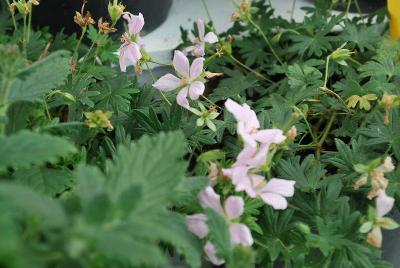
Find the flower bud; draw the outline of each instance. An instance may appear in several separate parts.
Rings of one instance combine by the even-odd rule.
[[[114,0],[112,4],[109,1],[108,8],[108,12],[112,22],[113,27],[117,22],[118,22],[124,12],[125,6],[120,3],[118,3],[118,0]]]
[[[357,181],[353,186],[354,189],[357,190],[361,187],[365,185],[368,181],[368,177],[366,176],[361,177],[358,181],[357,179]]]
[[[352,57],[350,56],[355,53],[353,52],[348,49],[344,49],[344,45],[345,47],[347,43],[346,43],[344,44],[333,52],[331,53],[330,58],[335,61],[339,64],[342,65],[347,66],[346,60]]]
[[[288,132],[286,136],[287,136],[288,140],[294,141],[293,140],[296,138],[297,134],[297,130],[296,126],[292,126],[290,130]]]

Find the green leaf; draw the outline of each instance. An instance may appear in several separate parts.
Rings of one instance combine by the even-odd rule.
[[[60,51],[52,54],[28,67],[18,74],[16,78],[11,82],[8,99],[11,102],[22,101],[22,100],[31,102],[41,100],[41,98],[52,90],[62,85],[65,81],[70,72],[70,62],[69,53],[64,51]]]
[[[231,250],[230,235],[228,229],[228,225],[224,218],[222,217],[212,209],[207,208],[205,211],[207,216],[207,225],[209,229],[209,235],[211,240],[217,251],[218,255],[221,259],[228,260],[230,259]]]
[[[66,156],[69,154],[76,152],[75,146],[63,138],[47,135],[49,134],[42,134],[26,131],[22,131],[14,135],[5,137],[0,137],[0,144],[2,145],[0,148],[0,167],[6,167],[10,166],[17,167],[28,167],[33,164],[40,165],[48,162],[55,163],[62,156]]]
[[[28,186],[36,191],[50,196],[54,196],[61,193],[73,185],[73,176],[71,172],[66,168],[60,169],[50,169],[42,167],[33,167],[35,168],[19,169],[14,173],[14,177],[18,183]]]

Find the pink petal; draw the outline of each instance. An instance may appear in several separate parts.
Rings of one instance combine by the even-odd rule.
[[[189,88],[189,95],[192,100],[197,100],[201,94],[202,95],[204,93],[205,87],[204,83],[203,83],[199,81],[192,82]]]
[[[189,88],[185,87],[184,88],[180,90],[176,98],[177,103],[181,106],[187,109],[190,107],[187,98],[188,93],[188,89]]]
[[[139,46],[137,44],[133,43],[128,43],[126,42],[121,46],[119,54],[119,60],[120,68],[122,72],[126,72],[126,68],[129,66],[133,66],[136,65],[137,61],[142,57]]]
[[[201,42],[204,38],[205,32],[205,25],[203,20],[202,19],[198,19],[197,21],[197,25],[199,37],[199,39]]]
[[[202,239],[207,236],[208,232],[207,219],[206,215],[202,214],[193,214],[195,215],[190,215],[186,216],[186,222],[189,230],[194,234],[201,239]]]
[[[204,43],[200,43],[200,44],[195,45],[193,51],[192,50],[192,55],[196,57],[203,57],[205,54],[205,48]]]
[[[238,166],[230,169],[224,169],[222,170],[224,175],[230,177],[232,181],[232,182],[235,186],[235,190],[238,192],[244,191],[248,194],[247,195],[253,198],[257,197],[256,196],[256,193],[254,187],[253,189],[253,185],[251,177],[253,174],[249,173],[249,167],[243,166]]]
[[[278,194],[267,192],[261,192],[260,195],[261,199],[267,204],[271,205],[274,209],[278,210],[282,210],[287,208],[287,202],[285,198]]]
[[[217,257],[217,252],[213,244],[209,241],[208,240],[203,249],[211,263],[217,266],[221,265],[226,262],[225,261]]]
[[[245,165],[253,168],[261,165],[265,163],[269,147],[268,145],[263,144],[259,147],[245,146],[242,151],[241,151],[237,157],[237,160],[233,166],[236,166]]]
[[[208,186],[202,191],[199,194],[200,203],[203,208],[211,208],[218,213],[223,216],[224,214],[223,208],[222,208],[220,200],[220,196],[216,193],[212,187]]]
[[[279,144],[286,140],[286,136],[283,135],[283,131],[279,129],[265,129],[267,130],[262,130],[258,131],[253,135],[254,139],[258,141],[259,142],[269,144]]]
[[[240,105],[229,98],[225,103],[225,106],[228,110],[230,112],[234,115],[235,119],[239,122],[243,122],[245,130],[248,131],[258,129],[260,126],[258,119],[255,112],[246,104],[242,105]]]
[[[153,87],[154,87],[162,91],[163,91],[167,92],[175,89],[180,87],[180,79],[171,74],[166,74],[157,80],[153,85]]]
[[[243,214],[244,208],[244,202],[242,198],[243,197],[235,196],[231,196],[227,198],[224,205],[225,211],[227,218],[231,220],[234,219],[238,218]]]
[[[183,77],[188,78],[190,77],[190,67],[188,58],[180,51],[179,50],[175,50],[173,61],[173,65],[178,74]]]
[[[190,53],[194,51],[196,47],[197,46],[191,46],[184,48],[182,51],[182,53],[186,56]]]
[[[280,179],[272,178],[262,190],[262,192],[266,192],[275,193],[286,197],[290,197],[294,195],[294,187],[295,181]]]
[[[244,143],[245,143],[245,146],[250,146],[248,147],[256,148],[257,147],[257,143],[253,136],[248,130],[248,129],[245,124],[247,124],[243,121],[239,121],[237,124],[237,132],[241,137],[242,138]]]
[[[384,190],[379,190],[378,192],[378,196],[376,199],[376,209],[378,217],[382,217],[385,215],[393,208],[395,200],[391,197],[386,194]]]
[[[129,32],[131,35],[135,35],[139,33],[142,29],[144,25],[145,22],[142,13],[138,13],[140,14],[136,16],[131,14],[126,14],[123,16],[128,22]]]
[[[199,77],[202,74],[203,70],[204,62],[204,58],[196,58],[192,63],[192,64],[190,68],[190,80],[192,80],[192,81]]]
[[[243,224],[237,223],[231,223],[229,227],[231,239],[232,244],[236,245],[251,246],[254,242],[252,237],[251,232],[247,226]]]
[[[208,43],[213,44],[217,42],[218,42],[218,38],[215,33],[211,32],[210,32],[206,34],[204,38],[204,41]]]

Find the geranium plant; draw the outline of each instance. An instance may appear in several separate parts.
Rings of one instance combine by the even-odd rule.
[[[386,244],[381,232],[399,227],[392,213],[400,202],[400,110],[400,43],[390,39],[385,23],[385,10],[370,14],[349,15],[350,6],[358,1],[347,1],[347,9],[341,13],[332,12],[337,1],[315,0],[315,7],[307,8],[304,21],[286,20],[276,15],[269,1],[231,1],[237,9],[232,15],[232,27],[225,32],[216,32],[211,18],[194,18],[193,29],[182,30],[182,43],[171,55],[171,61],[160,63],[148,53],[140,33],[147,19],[141,14],[133,14],[116,0],[109,2],[107,18],[94,18],[84,5],[71,17],[81,29],[78,35],[50,34],[47,29],[34,29],[30,22],[38,0],[5,0],[0,20],[0,267],[200,267],[207,265],[234,267],[392,267],[391,263],[381,259],[381,249]],[[169,67],[167,74],[156,78],[150,68],[155,65]],[[145,70],[152,80],[142,86],[136,80]],[[116,34],[119,20],[126,24],[126,32]]]

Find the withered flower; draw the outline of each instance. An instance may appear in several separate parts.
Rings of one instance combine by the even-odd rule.
[[[91,15],[91,14],[88,10],[85,15],[85,16],[82,15],[83,13],[76,11],[76,13],[74,17],[74,22],[78,24],[80,27],[84,28],[88,26],[90,24],[95,24],[95,22]]]
[[[111,26],[109,22],[105,21],[103,21],[103,18],[101,18],[98,20],[98,24],[99,32],[102,33],[107,34],[118,31],[117,30],[117,29]]]

